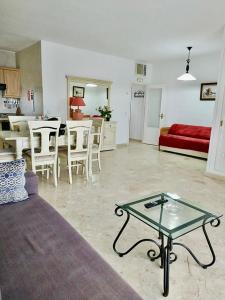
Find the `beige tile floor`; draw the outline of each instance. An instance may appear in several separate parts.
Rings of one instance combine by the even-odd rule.
[[[94,174],[92,182],[87,183],[81,175],[73,177],[73,185],[69,185],[66,169],[62,170],[61,178],[57,189],[53,186],[51,180],[47,181],[44,177],[40,177],[40,194],[75,228],[79,231],[100,254],[144,299],[152,300],[165,299],[162,295],[162,272],[158,262],[150,262],[147,258],[146,253],[152,246],[147,243],[140,245],[132,252],[122,258],[118,257],[112,250],[112,242],[125,220],[114,215],[115,204],[160,191],[169,191],[191,200],[205,208],[217,213],[225,213],[225,181],[213,179],[205,176],[206,161],[169,153],[159,152],[154,147],[137,143],[132,143],[128,146],[120,147],[116,150],[102,153],[102,172]],[[225,300],[225,219],[223,218],[220,226],[213,229],[209,224],[207,229],[217,257],[216,263],[206,270],[199,267],[182,247],[173,247],[178,256],[178,260],[171,265],[170,280],[170,293],[167,299],[184,300],[192,299],[211,300]],[[157,237],[156,232],[132,218],[126,231],[119,245],[121,251],[139,239]],[[203,262],[207,263],[211,258],[207,245],[201,230],[199,229],[181,238],[181,241],[190,246]]]

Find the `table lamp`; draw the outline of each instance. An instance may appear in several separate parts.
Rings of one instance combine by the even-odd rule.
[[[75,120],[82,120],[83,118],[83,114],[80,109],[79,107],[81,106],[85,106],[85,102],[84,102],[83,98],[79,97],[70,97],[70,106],[73,111],[72,114],[72,119]],[[78,107],[77,109],[75,108]]]

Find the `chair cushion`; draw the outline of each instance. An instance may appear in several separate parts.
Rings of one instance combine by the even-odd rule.
[[[28,194],[24,186],[25,186],[25,178],[24,174],[25,170],[25,162],[24,158],[19,160],[15,160],[13,161],[0,163],[0,204],[3,204],[11,202],[17,202],[25,200],[28,198]]]

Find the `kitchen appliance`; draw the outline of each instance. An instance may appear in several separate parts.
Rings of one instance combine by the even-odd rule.
[[[6,84],[2,83],[0,83],[0,91],[4,91],[6,88]]]

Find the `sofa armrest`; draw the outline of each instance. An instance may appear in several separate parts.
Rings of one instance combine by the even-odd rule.
[[[171,127],[163,127],[161,128],[160,129],[160,135],[166,135],[168,132],[170,128]]]
[[[26,191],[27,189],[28,195],[37,194],[38,194],[38,179],[37,175],[30,171],[29,171],[25,173],[25,179],[26,181],[25,186]]]

